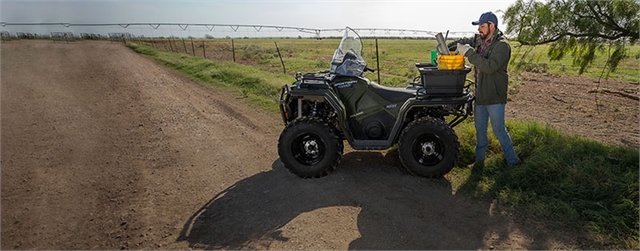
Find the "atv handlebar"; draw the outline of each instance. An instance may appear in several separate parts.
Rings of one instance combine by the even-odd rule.
[[[373,73],[374,71],[375,73],[375,70],[371,68],[367,67],[366,68],[365,66],[364,71],[368,71]]]

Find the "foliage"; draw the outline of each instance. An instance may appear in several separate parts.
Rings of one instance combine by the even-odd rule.
[[[598,51],[608,51],[608,57],[607,64],[611,71],[615,71],[619,63],[628,56],[628,46],[634,44],[639,39],[640,9],[640,3],[636,0],[591,1],[585,0],[551,0],[544,3],[533,0],[518,0],[508,8],[504,15],[504,21],[507,25],[507,34],[515,34],[515,40],[521,44],[527,46],[550,44],[547,55],[553,60],[559,60],[566,56],[574,57],[573,64],[579,66],[581,74],[593,63],[597,56]]]
[[[510,70],[521,70],[533,72],[546,73],[571,76],[580,75],[595,78],[601,77],[605,66],[608,60],[607,51],[596,53],[596,57],[591,65],[580,74],[580,66],[573,66],[573,57],[567,57],[553,62],[547,54],[551,44],[535,46],[517,46],[517,42],[512,42],[512,56]],[[635,83],[640,82],[638,71],[638,57],[640,57],[640,45],[628,46],[628,53],[630,56],[620,62],[615,72],[605,72],[606,78]],[[517,76],[517,74],[510,72],[510,76]]]

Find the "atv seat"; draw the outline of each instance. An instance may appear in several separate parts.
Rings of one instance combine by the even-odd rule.
[[[377,94],[383,98],[391,102],[396,103],[402,102],[408,99],[416,96],[416,90],[413,90],[400,87],[395,88],[383,86],[374,82],[369,82],[369,88]]]

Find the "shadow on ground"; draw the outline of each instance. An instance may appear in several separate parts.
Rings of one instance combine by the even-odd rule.
[[[272,165],[272,170],[258,174],[238,182],[215,196],[188,219],[177,241],[187,241],[192,249],[256,249],[248,243],[258,240],[288,241],[287,237],[282,236],[280,229],[301,214],[325,207],[340,206],[351,206],[361,208],[356,220],[360,237],[350,241],[348,249],[470,249],[489,248],[485,240],[496,236],[507,237],[511,227],[503,217],[493,216],[489,213],[490,203],[480,202],[453,195],[449,182],[445,179],[426,179],[412,176],[398,168],[397,156],[384,156],[378,152],[353,152],[344,155],[338,170],[328,176],[318,179],[301,179],[288,172],[278,159]],[[268,243],[259,248],[269,248]]]

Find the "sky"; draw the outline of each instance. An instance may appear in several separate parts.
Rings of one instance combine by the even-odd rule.
[[[125,32],[146,36],[159,35],[190,36],[201,37],[208,33],[217,36],[232,33],[231,37],[288,34],[298,34],[296,30],[251,27],[257,25],[322,29],[339,29],[348,26],[354,28],[400,29],[442,32],[450,31],[472,33],[476,31],[476,26],[471,25],[483,12],[492,11],[498,16],[500,28],[504,28],[502,21],[502,12],[515,2],[515,0],[466,1],[450,0],[310,0],[189,0],[184,1],[170,0],[83,0],[0,0],[0,22],[9,23],[60,23],[83,24],[108,23],[115,24],[150,23],[247,25],[247,27],[209,26],[163,26],[158,28],[148,25],[133,25],[125,28],[120,26],[86,27],[57,25],[53,26],[27,26],[5,25],[0,27],[0,31],[41,33],[58,32],[92,33]],[[376,31],[379,35],[384,32]]]

